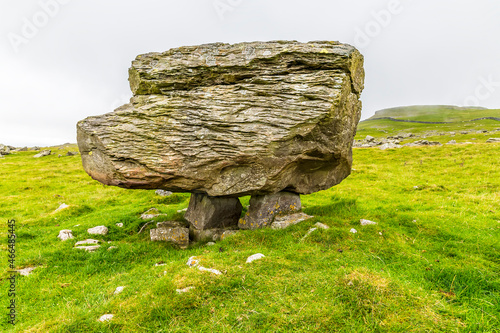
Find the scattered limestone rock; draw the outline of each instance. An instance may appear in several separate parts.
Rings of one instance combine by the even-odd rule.
[[[123,291],[125,287],[124,286],[120,286],[116,288],[113,294],[119,294]]]
[[[364,226],[370,225],[374,225],[378,224],[376,222],[364,219],[361,219],[360,222],[361,225]]]
[[[161,222],[157,223],[157,229],[150,229],[150,235],[151,241],[164,241],[173,243],[177,245],[181,248],[187,248],[189,244],[189,228],[185,223],[176,221],[170,221],[166,222]]]
[[[29,267],[22,269],[16,271],[21,275],[24,276],[29,276],[32,272],[32,271],[36,269],[36,267]]]
[[[177,210],[177,213],[180,213],[188,211],[187,210],[187,208],[183,208],[185,209]]]
[[[169,196],[173,194],[171,191],[164,190],[162,189],[157,189],[155,192],[155,194],[160,196],[163,197]]]
[[[380,146],[379,145],[379,149],[384,150],[389,149],[402,148],[403,146],[398,144],[392,143],[385,143]]]
[[[111,246],[106,250],[110,251],[114,249],[118,249],[117,248],[116,246]]]
[[[279,216],[275,218],[273,223],[271,224],[271,228],[274,229],[284,229],[296,224],[297,224],[313,217],[302,212],[298,213],[292,214],[291,215]]]
[[[56,213],[69,207],[70,207],[70,206],[64,203],[63,203],[52,213]]]
[[[451,140],[445,144],[449,145],[456,144],[457,143],[456,140]]]
[[[365,141],[369,142],[373,142],[375,139],[373,136],[367,135],[365,139]]]
[[[0,145],[0,155],[7,155],[11,154],[11,150],[8,146],[1,144]]]
[[[193,289],[195,289],[195,287],[187,287],[183,289],[176,289],[176,292],[179,294],[185,293]]]
[[[212,197],[205,194],[193,193],[191,196],[188,208],[186,213],[185,218],[193,228],[200,230],[219,228],[235,227],[241,214],[242,206],[238,198]]]
[[[33,156],[34,158],[38,158],[50,155],[51,154],[51,150],[44,150],[39,153]]]
[[[157,208],[152,208],[148,210],[141,215],[140,218],[144,220],[151,219],[158,217],[162,215],[167,215],[165,214],[160,214],[160,213]]]
[[[212,246],[216,244],[215,242],[210,242],[206,243],[206,246]]]
[[[78,246],[74,248],[76,249],[80,249],[84,250],[88,252],[94,252],[100,248],[100,245],[97,245],[93,246]]]
[[[68,151],[66,154],[66,156],[74,156],[79,155],[79,152],[72,151]]]
[[[72,230],[62,230],[58,233],[60,234],[57,236],[61,241],[69,240],[67,239],[72,239],[75,237],[72,234]]]
[[[106,315],[102,315],[98,320],[100,322],[104,322],[112,320],[112,318],[115,316],[112,314],[104,314]]]
[[[316,227],[320,229],[326,230],[330,228],[330,227],[322,223],[318,222],[315,224],[315,228]]]
[[[495,143],[500,142],[500,138],[490,138],[485,142],[488,143]]]
[[[88,245],[94,244],[94,245],[99,243],[99,241],[98,240],[90,239],[85,239],[87,240],[78,241],[75,245],[75,246]]]
[[[108,232],[108,228],[104,226],[96,226],[96,227],[88,229],[87,231],[89,234],[100,235],[106,235]]]
[[[125,225],[123,223],[116,223],[116,226],[121,228]]]
[[[349,231],[354,234],[357,233],[357,230],[353,228]]]
[[[220,275],[223,274],[219,271],[215,269],[207,268],[206,268],[202,266],[198,266],[198,269],[201,271],[205,271],[210,272],[216,275]]]
[[[278,192],[278,193],[267,195],[256,195],[251,197],[249,209],[244,217],[240,219],[238,225],[240,229],[257,229],[271,225],[276,216],[289,214],[297,212],[301,210],[300,194],[289,192]]]
[[[257,260],[261,259],[265,257],[266,256],[260,253],[258,253],[253,255],[252,255],[247,258],[246,263],[250,263],[256,260]]]

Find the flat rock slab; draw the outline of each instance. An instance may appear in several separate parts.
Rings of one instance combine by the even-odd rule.
[[[87,230],[88,233],[94,235],[107,235],[108,231],[108,228],[104,226],[97,226],[92,228],[91,228]]]
[[[284,229],[314,217],[301,212],[299,213],[291,214],[289,215],[276,217],[271,225],[272,230],[273,229]]]
[[[327,189],[339,183],[350,174],[352,162],[352,144],[361,112],[360,96],[364,80],[363,57],[353,46],[327,41],[301,43],[293,41],[264,42],[231,44],[219,43],[177,48],[161,53],[150,53],[138,56],[129,71],[129,81],[134,95],[129,103],[108,114],[87,118],[77,124],[77,136],[84,169],[90,176],[104,184],[136,189],[162,189],[174,192],[206,193],[211,196],[236,196],[270,194],[285,190],[305,194]]]
[[[51,154],[51,150],[44,150],[39,153],[33,156],[34,158],[38,158],[50,155]]]
[[[250,200],[250,205],[246,214],[241,220],[240,218],[238,225],[240,229],[255,229],[270,226],[274,220],[276,216],[281,216],[295,213],[301,210],[301,203],[299,194],[288,192],[280,192],[270,195],[256,196],[252,196]]]
[[[219,228],[226,228],[238,225],[238,221],[242,211],[242,206],[238,198],[212,197],[204,194],[194,193],[191,196],[188,208],[185,214],[185,219],[190,223],[193,228],[200,230]]]
[[[157,223],[157,229],[150,229],[150,235],[151,241],[163,241],[170,242],[177,245],[181,248],[187,248],[189,244],[189,229],[185,223],[174,221],[170,221],[168,222],[161,222]]]

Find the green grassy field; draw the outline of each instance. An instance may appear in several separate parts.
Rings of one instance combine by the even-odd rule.
[[[183,217],[176,211],[188,207],[189,194],[159,197],[153,191],[129,190],[104,186],[84,174],[79,156],[57,158],[72,147],[54,151],[56,155],[33,159],[34,152],[19,152],[0,159],[0,190],[2,201],[0,209],[3,265],[0,270],[2,319],[0,326],[2,332],[298,332],[500,332],[500,144],[404,148],[396,150],[355,149],[352,175],[339,185],[326,191],[302,196],[303,211],[316,217],[284,230],[244,231],[213,246],[199,244],[182,251],[168,244],[149,242],[149,231],[137,234],[144,222],[138,216],[149,208],[156,207],[172,221]],[[7,325],[7,224],[8,219],[17,219],[17,268],[38,266],[30,276],[17,276],[17,325]],[[93,254],[73,249],[74,242],[87,238],[102,239],[101,248]],[[221,270],[222,276],[200,271],[185,264],[190,256],[198,256],[203,266]],[[86,229],[103,224],[111,230],[107,236],[89,236]],[[56,238],[60,229],[72,229],[76,239],[63,242]],[[316,222],[327,224],[331,229],[314,231],[304,242],[299,241]],[[265,258],[246,265],[246,257],[261,252]],[[101,323],[96,320],[103,314],[115,314],[111,322]],[[360,218],[376,221],[378,225],[360,226]],[[187,293],[177,294],[176,288],[196,287]],[[71,207],[53,214],[62,202]],[[117,286],[126,286],[121,294],[113,295]],[[244,206],[248,204],[248,197],[241,200]],[[160,261],[167,265],[156,267]]]
[[[425,135],[427,140],[445,143],[451,140],[455,140],[458,142],[484,142],[493,135],[491,133],[500,129],[500,121],[488,119],[473,121],[475,119],[487,117],[493,117],[500,118],[500,109],[484,109],[458,108],[442,106],[412,106],[388,109],[377,111],[375,115],[368,119],[359,123],[357,134],[355,139],[359,140],[363,139],[368,135],[378,138],[408,133],[416,134],[420,136]],[[398,122],[385,119],[377,119],[375,118],[390,117],[397,119],[406,120],[436,122],[451,122],[447,124],[426,124],[418,123]],[[415,141],[422,138],[409,138],[404,141],[405,143]],[[486,130],[490,133],[476,133],[482,130]],[[450,135],[449,132],[456,132],[458,135]],[[498,131],[496,136],[500,138],[500,131]],[[468,134],[461,135],[460,132],[468,132]]]

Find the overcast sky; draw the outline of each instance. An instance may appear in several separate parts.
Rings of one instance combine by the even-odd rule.
[[[422,104],[479,105],[490,108],[500,108],[500,1],[496,0],[205,0],[21,0],[0,0],[0,143],[18,146],[53,145],[76,141],[76,122],[88,116],[106,113],[127,102],[131,96],[127,71],[132,60],[139,54],[155,51],[164,51],[174,47],[214,42],[230,42],[280,40],[296,40],[304,42],[315,40],[332,40],[355,45],[365,57],[366,80],[363,95],[363,119],[371,116],[378,109],[397,106]]]

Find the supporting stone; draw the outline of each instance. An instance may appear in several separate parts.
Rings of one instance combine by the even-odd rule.
[[[191,196],[188,208],[185,215],[185,219],[190,223],[193,228],[201,230],[220,228],[225,228],[237,226],[242,210],[242,206],[238,198],[212,197],[205,194],[193,193]]]
[[[252,196],[250,200],[250,205],[247,214],[240,220],[238,225],[240,229],[256,229],[268,226],[273,222],[276,216],[285,215],[297,212],[301,210],[300,194],[289,192],[279,192],[271,195],[260,195]]]
[[[187,248],[189,244],[189,229],[187,225],[181,222],[175,221],[170,221],[168,222],[161,222],[157,223],[157,229],[151,229],[150,232],[151,241],[164,241],[171,242],[177,245],[181,248]]]

